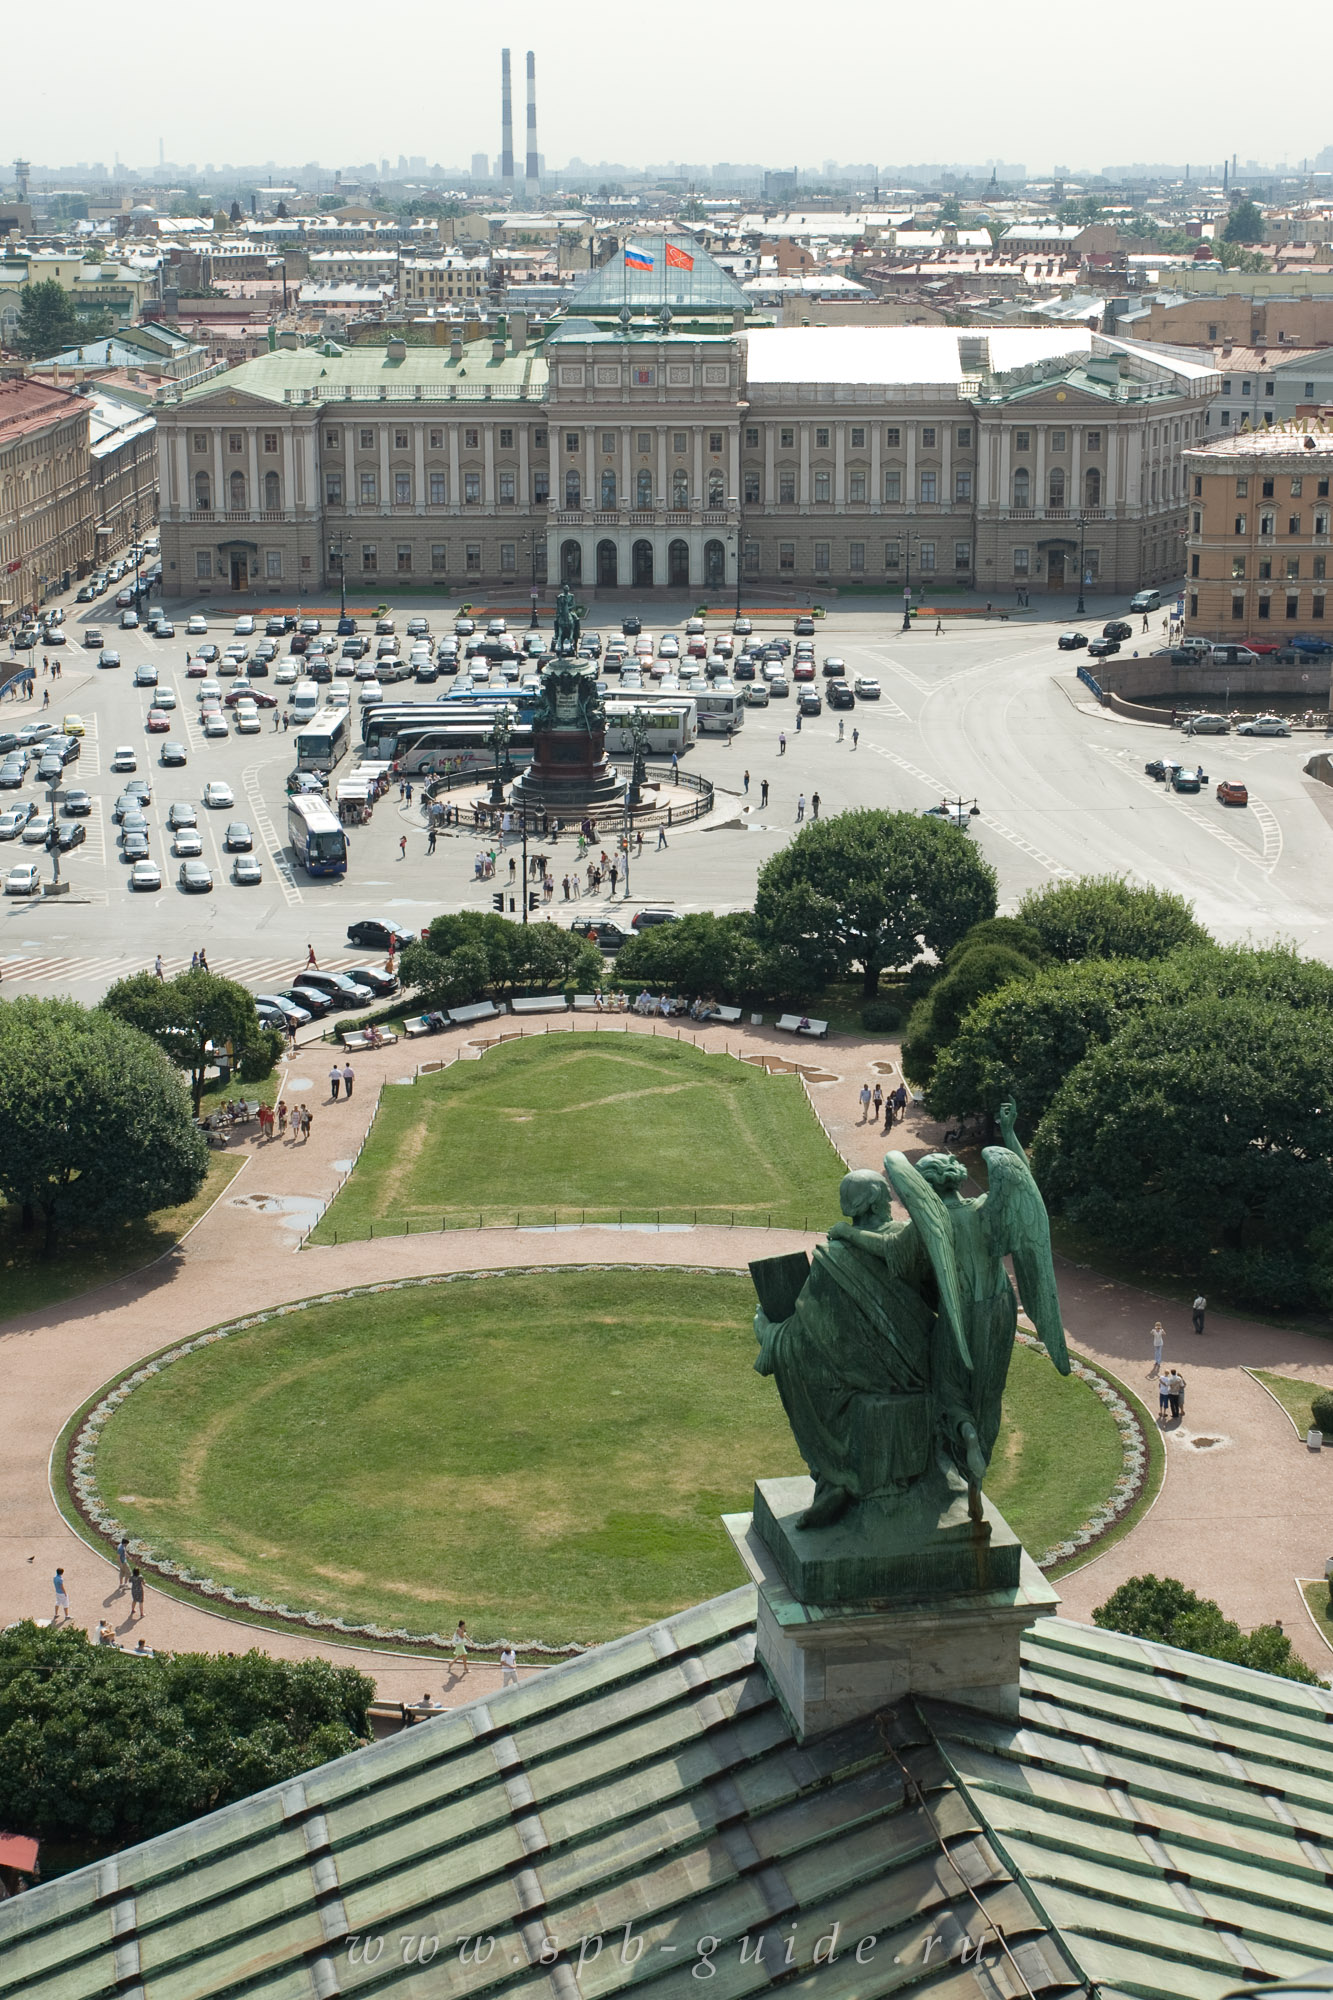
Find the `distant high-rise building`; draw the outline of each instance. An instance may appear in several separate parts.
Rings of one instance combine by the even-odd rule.
[[[488,154],[478,151],[471,156],[471,178],[475,181],[483,181],[490,178]]]

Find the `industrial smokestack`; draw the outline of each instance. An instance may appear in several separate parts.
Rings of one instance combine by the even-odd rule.
[[[528,51],[526,58],[527,104],[526,109],[526,155],[525,200],[530,203],[538,203],[540,195],[537,141],[535,81],[535,59],[533,51]]]
[[[506,191],[512,196],[514,192],[514,167],[512,93],[510,51],[505,47],[502,51],[502,126],[501,177]]]

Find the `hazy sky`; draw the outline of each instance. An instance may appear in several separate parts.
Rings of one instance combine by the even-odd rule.
[[[1282,88],[1269,88],[1243,51],[1255,52],[1253,8],[1224,0],[1189,18],[1150,0],[1062,12],[958,0],[947,9],[843,0],[816,7],[793,0],[739,7],[689,0],[649,12],[597,0],[566,10],[525,0],[467,11],[416,0],[378,8],[336,0],[315,9],[241,7],[156,17],[137,32],[90,0],[68,0],[59,17],[59,45],[80,51],[74,70],[61,60],[41,8],[10,7],[4,36],[8,92],[5,149],[41,162],[121,159],[151,169],[161,136],[168,160],[341,163],[417,154],[449,164],[499,150],[499,46],[507,39],[514,55],[516,152],[523,151],[523,55],[537,53],[539,145],[553,167],[568,160],[817,161],[1024,161],[1031,172],[1139,160],[1301,160],[1333,142],[1333,114],[1301,80],[1327,74],[1333,49],[1333,9],[1298,9],[1299,42],[1272,54]]]

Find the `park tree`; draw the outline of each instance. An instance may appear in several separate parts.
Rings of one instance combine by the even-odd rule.
[[[18,305],[18,326],[14,343],[27,358],[37,359],[50,356],[77,343],[81,337],[88,337],[88,323],[81,319],[70,294],[53,278],[26,285],[20,290]]]
[[[1214,1250],[1268,1261],[1268,1286],[1299,1295],[1306,1240],[1333,1210],[1333,1030],[1323,1012],[1296,1012],[1256,996],[1207,997],[1148,1008],[1073,1068],[1043,1117],[1032,1147],[1033,1168],[1050,1207],[1108,1246],[1145,1257],[1171,1251],[1194,1265]],[[1292,1259],[1298,1275],[1283,1279],[1275,1260]]]
[[[815,985],[859,971],[866,998],[875,997],[881,970],[910,966],[924,951],[942,958],[972,925],[996,913],[996,874],[964,832],[942,820],[911,813],[861,809],[805,825],[790,845],[770,860],[760,872],[755,905],[755,929],[760,942],[789,955],[802,977]]]
[[[945,974],[911,1012],[902,1049],[902,1064],[908,1080],[921,1089],[929,1085],[940,1053],[954,1040],[964,1019],[982,996],[1015,982],[1032,979],[1039,965],[1018,951],[1003,943],[980,943],[968,950],[958,949],[950,957]]]
[[[188,1200],[202,1187],[207,1168],[207,1144],[191,1122],[188,1102],[178,1074],[146,1036],[102,1009],[87,1010],[70,1001],[24,998],[0,1003],[0,1195],[28,1219],[42,1218],[45,1256],[53,1256],[60,1234],[73,1226],[103,1231]]]
[[[1256,204],[1250,198],[1242,198],[1233,205],[1223,232],[1223,239],[1226,243],[1247,245],[1262,242],[1264,235],[1264,218]]]
[[[643,987],[691,996],[723,995],[729,998],[753,995],[764,988],[765,957],[755,937],[753,918],[749,912],[723,914],[703,912],[683,916],[678,922],[653,926],[630,937],[616,955],[613,980],[620,988]]]
[[[1118,877],[1106,875],[1054,883],[1024,895],[1017,913],[1019,920],[1037,933],[1053,958],[1068,961],[1090,958],[1157,958],[1181,945],[1209,942],[1209,935],[1194,919],[1191,906],[1179,895],[1152,887],[1136,887]]]
[[[1294,1652],[1290,1643],[1277,1624],[1261,1625],[1247,1634],[1234,1622],[1225,1618],[1216,1601],[1202,1598],[1174,1578],[1149,1574],[1132,1577],[1092,1612],[1093,1622],[1101,1627],[1311,1685],[1321,1685],[1319,1678]]]
[[[183,1653],[140,1660],[90,1643],[84,1630],[69,1625],[52,1632],[25,1620],[0,1634],[0,1824],[39,1840],[93,1842],[109,1850],[151,1837],[357,1749],[368,1735],[367,1709],[375,1684],[360,1671],[319,1660],[284,1661],[253,1650],[241,1655]]]
[[[588,939],[545,922],[518,924],[497,913],[466,911],[437,916],[419,944],[405,949],[401,964],[403,982],[416,987],[425,1006],[459,1005],[489,992],[505,998],[522,988],[535,986],[592,990],[603,984],[605,975],[601,953]],[[457,991],[461,982],[473,982],[465,995]],[[458,997],[443,998],[446,991]]]
[[[146,971],[113,984],[100,1004],[107,1012],[148,1035],[189,1078],[194,1112],[197,1116],[207,1075],[229,1047],[238,1068],[249,1051],[271,1047],[259,1023],[252,995],[240,984],[203,969],[192,969],[165,981]]]

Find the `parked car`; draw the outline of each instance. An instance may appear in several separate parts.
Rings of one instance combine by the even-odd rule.
[[[237,855],[233,864],[232,879],[238,886],[253,886],[262,882],[263,876],[262,864],[258,857],[251,853]]]
[[[351,980],[361,988],[364,995],[373,998],[389,997],[399,989],[399,982],[397,976],[373,967],[350,967],[343,976]]]
[[[854,682],[854,692],[858,700],[874,700],[878,701],[881,697],[881,689],[879,681],[873,677],[867,676],[857,676]]]
[[[803,716],[814,717],[822,714],[822,701],[818,692],[812,688],[807,688],[802,690],[798,698],[798,712]]]
[[[1120,652],[1120,640],[1103,636],[1093,639],[1089,644],[1087,650],[1090,657],[1106,657]]]
[[[56,844],[59,852],[63,854],[84,843],[87,837],[87,829],[79,820],[61,826],[58,831]]]
[[[148,859],[142,859],[133,866],[130,876],[130,888],[135,891],[151,891],[160,890],[162,883],[160,870],[156,864]]]
[[[1246,806],[1248,802],[1248,790],[1244,783],[1223,780],[1219,782],[1216,788],[1216,798],[1225,805],[1234,806]]]
[[[151,707],[148,712],[146,718],[146,729],[148,733],[166,733],[171,727],[170,717],[162,710],[156,707]]]
[[[254,616],[248,614],[241,614],[236,620],[233,629],[235,637],[248,637],[253,635],[256,629]],[[319,630],[318,621],[313,621],[315,631]]]
[[[35,802],[27,801],[17,807],[11,808],[0,814],[0,840],[12,840],[20,838],[27,825],[37,810]]]
[[[5,880],[5,895],[10,896],[31,896],[40,893],[40,875],[37,865],[33,863],[22,863],[9,868]]]
[[[132,863],[148,859],[150,855],[149,843],[146,831],[132,829],[123,836],[121,844],[121,857],[123,861]]]
[[[842,682],[833,682],[826,691],[830,710],[847,710],[854,709],[856,705],[856,697],[851,687]]]
[[[416,941],[416,935],[398,925],[384,921],[366,919],[355,922],[347,928],[347,943],[355,947],[399,951],[406,945]]]
[[[1087,635],[1076,630],[1067,630],[1060,634],[1057,641],[1058,649],[1064,651],[1084,649],[1088,644]]]
[[[1150,588],[1138,592],[1131,600],[1130,611],[1137,614],[1145,614],[1153,612],[1161,608],[1162,599],[1159,590]]]
[[[172,852],[175,857],[183,859],[201,857],[203,853],[203,843],[201,833],[194,827],[183,827],[175,833],[172,843]]]
[[[813,619],[808,613],[796,616],[794,623],[794,631],[797,636],[808,636],[813,635],[815,628]]]
[[[1189,717],[1185,724],[1185,734],[1190,735],[1209,734],[1224,735],[1230,733],[1231,724],[1227,716],[1217,713],[1206,712]]]
[[[846,664],[842,658],[835,656],[826,656],[823,665],[822,671],[825,678],[841,678],[846,676]]]
[[[1132,627],[1126,622],[1122,620],[1111,620],[1103,628],[1102,637],[1120,642],[1128,641],[1133,635]]]
[[[242,820],[236,820],[228,823],[225,831],[223,844],[226,850],[235,852],[252,850],[253,846],[253,835],[248,823]]]
[[[1178,764],[1172,771],[1170,781],[1175,791],[1182,793],[1198,793],[1206,782],[1207,778],[1201,767],[1194,768]]]
[[[679,920],[679,913],[669,910],[648,908],[640,910],[632,917],[632,928],[637,932],[654,926]]]
[[[90,815],[92,810],[92,797],[86,789],[76,788],[66,791],[62,807],[63,814],[67,817],[85,817]]]
[[[209,630],[206,616],[202,613],[190,614],[186,624],[186,636],[205,636]]]
[[[178,885],[188,893],[209,893],[213,887],[213,879],[211,871],[202,860],[194,859],[183,860],[178,873]]]
[[[1237,735],[1256,736],[1285,737],[1291,735],[1290,726],[1282,717],[1271,714],[1264,714],[1238,725]]]
[[[1230,666],[1251,666],[1257,664],[1260,656],[1254,649],[1248,646],[1228,642],[1212,646],[1210,658],[1212,664]]]
[[[232,787],[223,781],[213,780],[204,785],[203,802],[209,808],[231,808],[235,802]]]
[[[311,988],[327,996],[328,1001],[333,1007],[364,1006],[366,997],[364,989],[345,974],[324,972],[311,969],[303,971],[297,984],[302,988]]]
[[[807,657],[796,660],[792,669],[792,680],[797,683],[813,682],[816,672],[814,661]],[[774,661],[774,677],[783,678],[782,664]]]
[[[256,1009],[278,1015],[292,1028],[307,1024],[313,1017],[312,1013],[283,994],[255,994]]]
[[[53,814],[48,811],[37,811],[32,814],[23,829],[21,837],[23,843],[32,846],[44,846],[51,834],[54,823]]]

